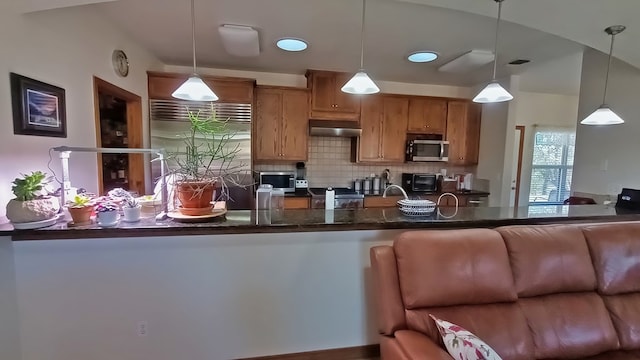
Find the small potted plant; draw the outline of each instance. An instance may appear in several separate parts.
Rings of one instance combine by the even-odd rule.
[[[76,195],[67,205],[70,214],[75,225],[81,225],[90,223],[90,220],[93,209],[91,198],[87,196],[83,195]]]
[[[109,197],[120,201],[122,205],[122,208],[124,216],[124,221],[129,222],[136,222],[140,220],[141,212],[141,206],[137,200],[127,191],[121,188],[116,188],[108,192]]]
[[[24,174],[12,182],[12,191],[15,196],[15,199],[10,200],[6,207],[6,217],[13,223],[29,223],[43,221],[53,219],[59,211],[59,203],[57,198],[49,195],[45,188],[48,183],[45,172],[35,171],[28,175]]]
[[[103,226],[113,226],[117,224],[119,217],[118,210],[118,206],[114,203],[109,201],[105,201],[96,205],[95,208],[97,216],[98,225]]]

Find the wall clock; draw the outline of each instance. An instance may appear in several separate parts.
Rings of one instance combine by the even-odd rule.
[[[124,77],[128,76],[129,70],[129,62],[127,57],[124,51],[118,49],[113,51],[112,56],[112,63],[115,71],[119,76]]]

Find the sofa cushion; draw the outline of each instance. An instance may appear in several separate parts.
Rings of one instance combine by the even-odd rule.
[[[596,290],[596,279],[588,247],[582,231],[577,227],[569,225],[552,225],[550,226],[516,226],[504,227],[496,229],[503,236],[508,251],[516,289],[519,296],[526,297],[565,292],[578,292]]]
[[[439,331],[446,348],[449,353],[454,359],[463,360],[502,360],[502,358],[487,344],[471,332],[465,329],[460,326],[438,318],[432,315],[429,315],[434,321]]]
[[[617,350],[619,346],[618,339],[609,315],[601,298],[595,293],[574,293],[572,294],[558,294],[521,299],[519,303],[525,316],[532,335],[535,348],[535,357],[539,359],[557,358],[566,359],[593,356],[608,351]]]
[[[397,350],[394,351],[396,353],[391,353],[392,351],[382,351],[385,347],[392,348],[389,344],[384,344],[381,340],[381,354],[383,359],[389,359],[398,360],[403,359],[403,355],[410,359],[448,360],[451,360],[451,356],[443,349],[423,334],[409,330],[401,330],[394,333],[396,343],[399,345]],[[399,352],[402,354],[397,354]]]
[[[604,296],[603,299],[617,333],[620,343],[622,349],[627,350],[636,350],[640,349],[640,293],[609,296]]]
[[[636,355],[632,353],[624,351],[612,351],[604,353],[591,357],[586,358],[585,360],[639,360],[640,358]]]
[[[432,308],[425,309],[407,310],[407,325],[411,329],[429,336],[435,342],[442,344],[442,340],[434,323],[429,314],[459,325],[472,332],[488,344],[505,359],[520,360],[530,359],[534,351],[533,343],[526,319],[517,303],[502,303],[496,304],[453,306]]]
[[[425,231],[405,232],[395,240],[394,244],[403,301],[406,309],[414,309],[425,307],[504,302],[512,302],[517,298],[505,245],[499,233],[486,229],[471,229],[467,230]]]
[[[598,289],[602,294],[611,295],[640,291],[640,223],[629,223],[627,224],[613,224],[590,226],[582,228],[591,251],[598,282]]]

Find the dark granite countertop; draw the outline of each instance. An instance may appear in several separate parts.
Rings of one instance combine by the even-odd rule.
[[[116,237],[211,235],[220,234],[329,231],[395,229],[461,228],[480,227],[494,227],[508,225],[577,222],[631,221],[640,220],[640,211],[630,212],[603,205],[576,205],[572,206],[537,206],[516,208],[486,207],[461,207],[457,211],[453,208],[445,208],[427,217],[409,217],[404,215],[396,208],[345,210],[337,210],[328,213],[323,210],[285,210],[280,219],[275,219],[270,223],[257,223],[255,211],[243,210],[229,211],[225,217],[213,222],[201,223],[180,223],[173,220],[156,221],[152,218],[144,219],[137,223],[120,222],[115,228],[101,228],[97,225],[68,228],[64,221],[47,228],[34,230],[14,230],[10,224],[0,225],[0,235],[11,236],[14,241],[35,240],[81,239]]]
[[[456,191],[452,193],[458,196],[489,196],[491,193],[482,191],[474,190],[465,190],[463,191]],[[430,193],[420,192],[407,192],[407,195],[411,198],[419,198],[425,196],[439,196],[446,192],[434,192]],[[396,189],[392,189],[388,191],[387,196],[402,196],[402,193]],[[382,196],[382,192],[377,193],[364,193],[365,197],[374,196]]]

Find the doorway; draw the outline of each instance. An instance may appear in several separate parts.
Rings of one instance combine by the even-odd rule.
[[[93,77],[94,89],[94,105],[96,128],[96,141],[97,147],[114,148],[141,148],[143,140],[142,133],[142,101],[140,96],[120,88],[97,77]],[[107,154],[97,153],[98,175],[98,191],[102,195],[115,188],[121,188],[140,195],[145,194],[144,166],[144,154]]]
[[[510,198],[510,207],[519,208],[519,200],[521,183],[522,161],[525,137],[525,126],[518,125],[515,130],[514,153],[512,170]]]

